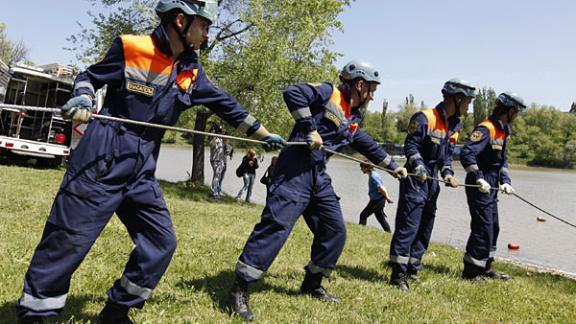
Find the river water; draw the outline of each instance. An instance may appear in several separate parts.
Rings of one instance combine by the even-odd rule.
[[[566,225],[542,213],[513,196],[499,195],[500,227],[497,256],[525,263],[576,274],[576,229]],[[576,172],[534,169],[515,169],[510,170],[513,185],[519,195],[545,210],[576,225]],[[463,250],[469,234],[470,218],[463,187],[456,189],[442,187],[439,199],[436,220],[432,238],[434,242],[445,243]],[[367,187],[368,177],[362,173],[356,162],[337,158],[333,158],[328,164],[328,172],[332,178],[334,187],[341,199],[342,210],[346,221],[357,223],[360,212],[368,202]],[[191,169],[192,157],[192,147],[162,147],[156,174],[159,179],[175,182],[186,180]],[[234,197],[243,185],[241,178],[236,177],[235,171],[245,152],[239,149],[229,163],[223,186],[224,191]],[[252,202],[260,204],[265,203],[266,189],[258,180],[264,173],[270,162],[272,154],[266,154],[257,172],[252,198]],[[398,195],[398,181],[380,171],[387,188],[396,202]],[[393,229],[396,210],[396,204],[388,204],[385,211]],[[212,171],[208,160],[209,152],[205,153],[205,178],[207,185],[212,178]],[[458,161],[454,161],[457,179],[463,182],[465,174]],[[513,251],[507,248],[508,243],[518,243],[521,249]],[[374,217],[369,217],[368,226],[379,227]],[[546,217],[546,222],[537,222],[539,216]],[[387,258],[388,250],[384,254]]]

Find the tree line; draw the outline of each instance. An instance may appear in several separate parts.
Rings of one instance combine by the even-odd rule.
[[[512,162],[525,163],[529,165],[565,168],[574,168],[576,164],[576,103],[573,103],[570,112],[563,112],[551,106],[532,104],[521,117],[519,115],[512,125],[512,134],[508,149],[508,157]],[[423,103],[415,104],[413,95],[409,95],[396,112],[389,112],[386,100],[381,111],[371,111],[366,114],[365,123],[365,130],[378,141],[397,144],[403,144],[410,118],[413,114],[428,107]],[[493,88],[482,88],[478,92],[471,108],[464,118],[464,128],[458,144],[464,144],[476,125],[486,119],[494,109],[497,95]]]

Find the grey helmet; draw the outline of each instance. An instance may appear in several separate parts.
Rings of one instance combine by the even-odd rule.
[[[498,100],[503,106],[507,107],[511,107],[516,109],[520,112],[522,112],[526,109],[526,105],[522,97],[521,97],[516,93],[508,91],[508,92],[501,93],[497,98],[497,102]]]
[[[357,78],[361,78],[368,82],[374,82],[380,85],[380,79],[379,72],[371,64],[358,60],[352,60],[345,65],[342,70],[340,74],[340,79],[343,81],[351,81]]]
[[[191,16],[201,16],[207,19],[212,23],[216,20],[218,13],[218,0],[159,0],[155,10],[158,16],[162,17],[162,15],[172,10],[177,9],[181,10],[185,14]]]
[[[476,88],[468,82],[464,80],[457,78],[452,78],[443,85],[442,92],[443,93],[454,95],[460,93],[467,97],[471,97],[474,98],[476,93]]]

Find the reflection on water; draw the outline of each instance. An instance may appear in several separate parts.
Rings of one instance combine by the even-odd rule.
[[[513,196],[500,195],[500,233],[497,256],[557,269],[576,274],[576,230],[542,213]],[[576,173],[551,170],[517,170],[511,169],[512,183],[518,194],[547,211],[572,223],[576,223]],[[438,208],[432,241],[444,243],[463,249],[469,234],[470,217],[463,188],[455,189],[442,187],[438,203]],[[357,223],[360,212],[368,201],[367,188],[367,176],[362,174],[357,163],[348,160],[334,159],[328,165],[328,171],[332,178],[334,187],[340,196],[344,216],[347,221]],[[167,147],[161,150],[157,173],[157,178],[171,181],[179,181],[186,180],[191,169],[192,149]],[[225,193],[235,196],[242,186],[242,179],[235,176],[235,170],[242,158],[243,150],[238,150],[229,164],[223,186]],[[381,172],[384,182],[395,201],[398,196],[398,181]],[[263,204],[265,200],[265,186],[256,181],[252,197],[253,202]],[[262,176],[269,164],[271,156],[267,154],[257,170],[257,180]],[[396,204],[390,204],[384,209],[393,228],[396,209]],[[211,179],[212,171],[208,160],[209,154],[205,154],[205,176],[207,185]],[[454,164],[457,179],[464,182],[464,172],[457,161]],[[521,248],[516,251],[508,251],[507,244],[511,242],[518,243]],[[374,217],[370,217],[368,224],[375,227],[379,227]],[[547,218],[546,222],[537,222],[539,215]],[[383,251],[386,256],[388,251]]]

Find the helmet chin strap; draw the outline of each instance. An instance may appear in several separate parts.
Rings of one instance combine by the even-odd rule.
[[[172,24],[175,30],[176,31],[181,42],[184,50],[185,52],[191,45],[186,41],[187,36],[186,36],[192,24],[194,17],[187,16],[187,23],[184,28],[183,30],[180,30],[174,20]]]

